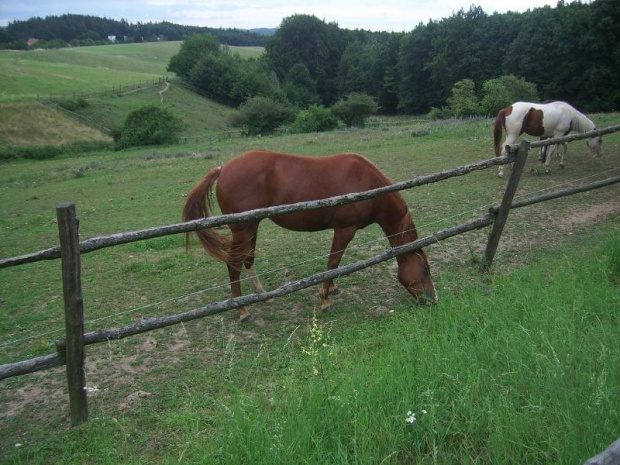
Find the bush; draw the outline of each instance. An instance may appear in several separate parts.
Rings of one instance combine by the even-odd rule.
[[[432,107],[427,116],[428,119],[433,120],[441,120],[450,118],[453,116],[452,113],[448,107],[442,107],[440,108]]]
[[[63,99],[56,102],[59,106],[69,111],[74,112],[81,109],[87,108],[89,104],[84,98],[76,98],[72,99]]]
[[[365,94],[355,92],[350,94],[349,94],[347,98],[339,101],[332,107],[331,111],[338,119],[342,120],[345,125],[349,127],[354,126],[359,127],[363,127],[367,118],[378,111],[378,105],[374,98]]]
[[[496,115],[501,109],[506,107],[517,101],[532,101],[534,102],[538,100],[538,95],[535,84],[527,82],[523,78],[519,79],[511,75],[506,75],[496,79],[491,79],[484,82],[483,87],[484,96],[481,103],[482,111],[488,115]]]
[[[155,145],[160,145],[177,143],[183,128],[181,120],[169,110],[155,105],[147,105],[129,113],[121,129],[114,134],[117,149],[121,149],[134,146]]]
[[[39,146],[22,146],[18,147],[6,146],[0,146],[0,162],[18,159],[45,160],[57,157],[64,154],[77,154],[96,151],[107,151],[113,149],[112,143],[107,141],[77,141],[68,144],[56,146],[51,145]]]
[[[307,109],[298,113],[291,127],[291,132],[296,133],[306,133],[330,131],[336,128],[338,124],[337,118],[333,115],[332,111],[321,106],[313,105]]]
[[[263,135],[272,134],[280,125],[293,121],[293,111],[288,107],[283,104],[265,97],[257,96],[249,99],[239,107],[238,111],[231,119],[232,126],[241,127],[245,135]]]

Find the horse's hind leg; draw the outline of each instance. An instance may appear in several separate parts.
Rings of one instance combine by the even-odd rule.
[[[251,241],[252,253],[246,258],[244,264],[247,272],[250,277],[252,284],[254,288],[257,293],[265,293],[265,289],[264,289],[256,272],[254,266],[256,242],[257,240],[257,233],[256,231]],[[269,299],[268,302],[273,302],[273,299]]]
[[[337,268],[346,248],[355,235],[357,228],[345,228],[347,229],[335,228],[327,269],[329,270]],[[332,280],[329,280],[324,282],[319,291],[319,294],[322,300],[321,311],[328,311],[334,306],[329,296],[331,294],[335,294],[339,293]]]
[[[548,146],[548,150],[547,157],[545,163],[545,173],[548,174],[551,172],[550,165],[552,158],[557,155],[558,151],[558,146],[559,145],[555,144],[554,145]]]
[[[560,161],[560,167],[563,168],[565,167],[565,158],[567,151],[567,143],[564,142],[560,144],[560,148],[558,148],[558,152],[561,158]],[[559,149],[561,148],[562,150]]]
[[[229,275],[231,290],[231,294],[233,298],[238,297],[242,295],[241,290],[240,276],[243,265],[248,259],[254,255],[255,239],[258,223],[246,224],[240,225],[231,225],[233,236],[227,264]],[[248,310],[243,306],[238,308],[239,312],[239,320],[243,322],[251,321],[251,316]]]

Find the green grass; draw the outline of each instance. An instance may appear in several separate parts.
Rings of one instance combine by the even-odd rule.
[[[0,51],[0,103],[9,103],[34,100],[39,95],[46,97],[52,94],[79,93],[92,93],[115,87],[153,80],[167,74],[166,67],[170,59],[179,49],[181,42],[160,42],[154,43],[96,46],[53,50],[13,51]],[[229,47],[233,52],[238,53],[244,58],[259,57],[264,50],[260,47]]]
[[[312,320],[305,318],[284,331],[272,327],[248,340],[235,338],[220,322],[207,325],[211,349],[204,351],[201,331],[187,326],[183,333],[187,343],[171,377],[166,366],[154,366],[151,380],[139,376],[132,388],[155,393],[128,411],[119,411],[112,394],[104,391],[91,399],[91,421],[75,429],[68,429],[57,420],[39,431],[10,422],[4,443],[6,463],[285,463],[440,463],[550,463],[559,464],[582,463],[615,440],[620,421],[620,365],[618,265],[620,261],[620,234],[611,228],[601,235],[588,237],[593,246],[564,253],[558,251],[507,274],[496,275],[491,285],[478,280],[461,288],[459,293],[445,295],[438,307],[413,310],[403,303],[379,317],[364,312],[361,305],[351,305],[345,314]],[[354,321],[348,313],[361,312],[361,320]],[[416,421],[408,424],[409,411],[415,413]]]
[[[320,347],[316,361],[301,350],[311,346],[309,319],[319,304],[315,287],[251,309],[262,326],[239,327],[233,312],[148,334],[158,342],[154,348],[145,335],[88,348],[87,381],[101,390],[90,399],[91,422],[71,431],[65,419],[67,407],[62,368],[11,379],[0,383],[0,447],[7,463],[154,463],[316,462],[323,456],[335,463],[479,462],[530,463],[576,463],[606,447],[618,430],[617,381],[617,315],[604,310],[618,308],[618,185],[597,191],[512,212],[495,262],[494,282],[487,286],[477,274],[477,265],[488,231],[466,234],[427,249],[441,301],[438,307],[412,311],[410,299],[397,282],[392,262],[338,280],[344,293],[336,299],[336,312],[318,320],[330,348]],[[56,245],[55,205],[68,200],[76,202],[82,238],[179,222],[185,195],[210,168],[254,147],[316,156],[354,151],[370,157],[394,182],[492,157],[492,120],[438,122],[401,118],[376,118],[367,129],[259,138],[212,138],[177,146],[69,155],[51,160],[18,160],[3,164],[0,173],[0,257],[15,256]],[[207,257],[197,246],[186,256],[182,237],[174,236],[97,251],[82,258],[86,330],[123,326],[142,318],[183,312],[229,296],[225,267]],[[51,353],[63,327],[62,292],[57,260],[0,270],[0,364]],[[500,200],[506,183],[491,170],[404,192],[421,236],[486,212],[487,206]],[[265,220],[259,231],[257,267],[268,290],[324,269],[331,233],[290,233]],[[620,134],[605,137],[606,156],[596,160],[587,155],[583,142],[570,143],[566,170],[553,163],[550,177],[529,172],[540,168],[532,153],[516,197],[521,198],[555,187],[598,179],[618,171]],[[373,255],[387,246],[378,227],[360,230],[344,257],[344,264]],[[164,104],[181,105],[198,125],[208,118],[188,96],[178,95],[168,103],[164,93]],[[129,409],[119,407],[125,397],[141,389],[153,394]],[[107,103],[110,121],[122,114],[126,96]],[[592,116],[599,128],[618,123],[618,114]],[[417,412],[418,423],[409,428],[404,420],[409,410]],[[158,94],[146,90],[141,98],[158,98]],[[256,424],[269,425],[269,438]]]

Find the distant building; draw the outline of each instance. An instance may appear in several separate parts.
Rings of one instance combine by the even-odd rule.
[[[115,42],[116,40],[116,36],[114,35],[108,35],[108,40],[112,42]]]
[[[35,38],[30,38],[29,40],[28,38],[27,45],[30,46],[31,46],[35,44],[40,40]]]

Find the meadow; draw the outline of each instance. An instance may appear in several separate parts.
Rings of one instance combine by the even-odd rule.
[[[433,307],[417,308],[395,278],[395,263],[389,262],[337,280],[342,291],[333,313],[315,316],[319,301],[316,287],[251,307],[256,323],[240,326],[234,311],[87,349],[90,421],[77,428],[69,428],[65,376],[61,368],[5,380],[0,383],[0,453],[3,463],[444,463],[582,463],[615,440],[620,429],[620,234],[618,185],[512,212],[491,274],[479,275],[478,266],[488,230],[471,233],[426,248],[441,302]],[[364,129],[256,138],[212,138],[176,146],[90,153],[40,161],[20,160],[3,163],[0,172],[0,258],[23,254],[57,244],[56,204],[75,201],[82,238],[179,222],[185,195],[210,168],[254,147],[315,156],[353,151],[371,158],[394,182],[492,157],[492,120],[432,122],[409,117],[376,118]],[[87,330],[122,326],[147,317],[177,313],[229,297],[226,268],[205,255],[195,241],[188,255],[180,235],[96,251],[81,258]],[[59,262],[51,261],[0,270],[0,364],[53,352],[53,341],[62,335],[63,317]],[[493,169],[404,192],[421,237],[481,214],[501,198],[505,185]],[[292,233],[264,220],[259,231],[256,266],[268,290],[324,269],[331,233]],[[619,170],[620,134],[606,136],[604,157],[590,158],[583,142],[570,143],[565,170],[554,164],[548,176],[532,152],[516,197],[523,198],[546,191],[608,177]],[[374,255],[388,246],[378,227],[361,230],[342,259],[344,264]],[[619,123],[618,114],[592,115],[599,128]]]

